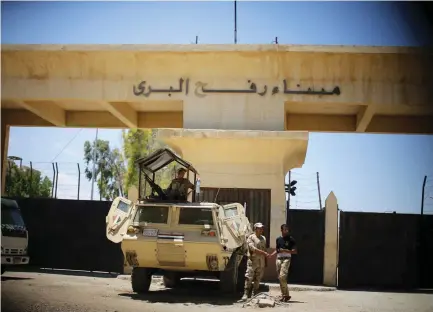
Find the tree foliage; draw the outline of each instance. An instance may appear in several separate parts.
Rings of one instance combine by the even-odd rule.
[[[125,172],[124,162],[123,157],[119,149],[111,149],[108,141],[98,139],[96,143],[96,149],[94,143],[87,141],[84,144],[84,160],[86,165],[85,172],[86,177],[89,181],[92,180],[93,172],[93,152],[96,151],[95,160],[95,181],[99,191],[100,197],[106,200],[111,200],[123,193],[122,183]]]
[[[157,140],[155,130],[141,129],[130,129],[122,131],[122,135],[123,143],[122,150],[116,149],[111,149],[108,141],[98,140],[96,146],[96,152],[95,171],[97,186],[102,199],[111,200],[122,194],[127,194],[129,188],[132,186],[138,187],[139,183],[138,178],[139,176],[136,161],[141,158],[146,157],[155,150],[166,146],[165,144]],[[169,185],[176,169],[176,164],[172,163],[162,170],[156,173],[155,182],[160,185],[164,190]],[[93,162],[93,149],[94,143],[86,141],[84,145],[84,158],[86,166],[85,171],[86,178],[90,181],[92,178]]]
[[[37,170],[31,169],[25,165],[21,167],[12,161],[8,161],[8,166],[6,174],[5,192],[8,196],[13,197],[51,197],[52,187],[52,183],[50,179],[46,176],[42,177],[41,172]]]
[[[134,163],[140,158],[148,156],[150,152],[151,154],[153,141],[152,130],[142,129],[130,129],[122,132],[124,157],[127,162],[127,167],[125,177],[125,189],[128,189],[132,186],[138,186],[138,169]]]
[[[140,129],[130,129],[122,132],[123,142],[123,150],[126,162],[127,162],[127,168],[125,178],[125,189],[128,189],[132,186],[138,187],[138,168],[136,165],[136,161],[142,157],[146,157],[157,149],[166,147],[166,145],[156,139],[156,130]],[[155,182],[160,185],[163,189],[167,187],[174,176],[175,164],[174,162],[162,170],[156,173]]]

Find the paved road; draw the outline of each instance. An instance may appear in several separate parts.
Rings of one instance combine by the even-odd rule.
[[[244,308],[232,298],[218,298],[218,283],[206,281],[182,281],[184,286],[177,290],[169,290],[162,287],[159,281],[155,281],[151,287],[152,293],[145,296],[140,296],[131,292],[130,283],[125,280],[105,276],[80,276],[54,273],[6,272],[2,277],[1,289],[2,299],[2,311],[43,312],[59,311],[64,312],[78,311],[109,312],[147,311],[152,312],[189,312],[207,310],[221,311],[221,310],[237,312],[255,309],[250,307]],[[433,294],[410,294],[344,291],[299,291],[291,293],[293,302],[289,304],[290,312],[311,312],[316,311],[326,312],[330,311],[345,312],[431,312],[433,308]],[[274,307],[275,311],[287,311],[287,306]],[[276,291],[271,289],[271,295],[277,295]]]

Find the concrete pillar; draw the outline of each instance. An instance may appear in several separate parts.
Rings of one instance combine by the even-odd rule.
[[[160,129],[156,136],[165,142],[183,158],[194,166],[199,173],[202,187],[239,188],[262,189],[271,189],[271,202],[270,235],[269,239],[272,247],[276,238],[280,233],[280,225],[285,219],[285,209],[286,202],[284,188],[284,176],[290,170],[303,165],[305,159],[308,141],[308,132],[300,132],[257,131],[229,130],[197,130],[175,129]]]
[[[334,193],[332,191],[328,196],[325,202],[325,246],[324,250],[323,279],[323,284],[327,286],[337,286],[337,277],[338,255],[338,206],[337,199]]]
[[[8,148],[9,140],[9,132],[10,126],[3,122],[3,120],[2,119],[1,126],[1,195],[5,195],[5,187],[6,177]]]

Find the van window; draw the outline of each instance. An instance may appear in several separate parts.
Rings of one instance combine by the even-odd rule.
[[[134,221],[135,222],[139,222],[139,223],[143,222],[152,223],[163,224],[167,224],[168,221],[169,207],[160,207],[158,206],[148,207],[149,206],[145,207],[139,208],[135,216]]]
[[[16,225],[21,226],[25,226],[25,224],[22,218],[20,211],[17,209],[12,208],[7,206],[3,204],[1,204],[1,223],[4,224]]]
[[[236,206],[234,207],[232,207],[224,209],[224,213],[225,217],[233,217],[238,215],[238,210]]]
[[[129,209],[130,209],[129,205],[124,202],[121,200],[120,200],[118,205],[117,208],[118,209],[126,213],[128,213]]]
[[[182,207],[181,209],[180,207],[179,218],[179,224],[186,225],[203,225],[205,224],[212,225],[214,224],[213,220],[212,211],[210,208],[190,208]]]

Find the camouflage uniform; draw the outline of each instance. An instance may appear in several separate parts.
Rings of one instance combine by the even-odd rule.
[[[276,268],[281,290],[282,298],[290,298],[288,285],[287,284],[287,279],[289,270],[291,263],[291,254],[280,252],[281,249],[290,250],[295,249],[296,243],[294,239],[291,235],[284,235],[286,236],[281,236],[276,239],[276,251],[277,255],[276,264]]]
[[[260,282],[264,272],[265,262],[265,256],[255,253],[254,250],[257,249],[264,251],[266,251],[266,238],[261,234],[258,238],[255,233],[249,236],[247,240],[248,248],[248,256],[247,267],[245,277],[246,278],[245,285],[245,292],[244,297],[251,297],[252,288],[254,287],[254,293],[257,293],[259,288]]]
[[[283,297],[289,297],[289,290],[287,282],[288,273],[290,266],[291,262],[291,258],[289,257],[285,257],[287,258],[277,258],[276,262],[276,266],[278,277],[280,284],[281,293]]]
[[[170,185],[167,190],[168,190],[170,195],[176,199],[186,199],[188,191],[189,188],[193,188],[194,186],[188,179],[184,178],[175,178],[177,179],[173,179]]]

